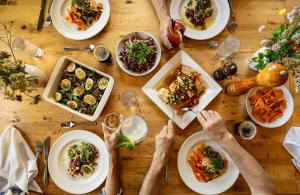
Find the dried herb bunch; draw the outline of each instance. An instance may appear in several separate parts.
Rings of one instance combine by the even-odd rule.
[[[11,45],[12,39],[11,26],[12,28],[12,22],[6,24],[1,22],[0,25],[2,28],[0,38],[0,42],[4,43],[5,47],[6,45],[10,51],[10,55],[7,51],[0,51],[0,90],[3,94],[5,99],[13,100],[22,101],[22,94],[24,94],[32,98],[33,98],[33,103],[36,104],[40,101],[40,95],[32,96],[29,94],[36,89],[36,85],[38,81],[36,77],[28,75],[25,70],[25,67],[22,61],[16,59],[14,52]]]

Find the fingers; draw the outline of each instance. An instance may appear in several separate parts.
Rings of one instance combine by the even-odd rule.
[[[201,114],[205,119],[207,121],[211,120],[212,118],[209,112],[208,112],[204,110],[200,112],[202,113]]]
[[[169,136],[174,137],[174,129],[173,125],[172,120],[168,120],[168,134]]]
[[[164,137],[162,136],[166,136],[168,133],[168,127],[166,124],[158,135]]]
[[[221,115],[217,112],[215,111],[214,110],[214,114],[217,119],[222,119]]]
[[[215,113],[215,111],[209,110],[208,113],[210,114],[211,118],[214,118],[212,119],[216,118]]]
[[[206,120],[199,111],[197,114],[197,117],[201,125],[204,126],[206,122]]]
[[[105,126],[103,122],[102,125],[102,126],[104,137],[106,137],[110,135],[109,131]]]
[[[168,49],[172,49],[173,48],[167,37],[167,36],[163,37],[162,36],[162,41],[166,48],[167,47]]]

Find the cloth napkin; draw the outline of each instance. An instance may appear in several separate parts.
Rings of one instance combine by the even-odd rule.
[[[41,189],[38,185],[34,178],[38,174],[38,170],[35,156],[21,134],[15,127],[9,125],[2,133],[0,136],[0,194],[24,194],[30,191],[34,191],[40,193],[42,193]]]
[[[288,131],[288,132],[285,137],[283,143],[283,145],[285,148],[293,157],[292,161],[294,165],[300,173],[300,127],[291,127]]]

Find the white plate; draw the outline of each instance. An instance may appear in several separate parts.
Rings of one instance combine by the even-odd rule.
[[[226,26],[229,19],[230,13],[230,8],[228,2],[228,0],[212,0],[212,3],[214,7],[214,12],[216,12],[216,16],[215,21],[208,29],[204,30],[194,30],[187,26],[186,30],[184,34],[187,37],[197,40],[204,40],[209,39],[219,34]],[[181,8],[190,0],[172,0],[170,7],[170,14],[173,19],[180,19],[182,20],[180,13]]]
[[[70,22],[66,20],[67,12],[67,8],[71,6],[67,2],[71,0],[53,0],[53,1],[50,12],[51,18],[54,26],[59,33],[65,37],[70,39],[77,40],[82,40],[90,38],[94,36],[100,32],[105,26],[107,23],[109,19],[110,13],[110,5],[108,0],[96,0],[97,3],[102,3],[103,5],[103,11],[99,19],[92,24],[87,30],[83,31],[78,30],[78,28],[76,24],[70,23]]]
[[[66,110],[81,117],[91,121],[95,121],[100,115],[103,109],[107,102],[113,88],[114,83],[114,79],[111,76],[104,73],[94,68],[89,67],[89,66],[71,58],[63,56],[57,63],[53,71],[46,87],[43,94],[44,99],[49,102]],[[108,84],[100,101],[93,115],[84,114],[72,109],[66,105],[60,103],[55,100],[54,95],[57,90],[58,86],[61,81],[62,76],[65,68],[70,62],[74,62],[88,69],[96,72],[96,73],[109,79],[109,80]]]
[[[234,184],[237,179],[239,175],[239,171],[235,164],[227,152],[220,147],[216,142],[212,140],[202,131],[201,131],[192,135],[187,139],[185,141],[182,145],[179,151],[177,161],[178,170],[181,177],[183,181],[189,188],[198,193],[205,194],[216,194],[224,192],[228,189]],[[191,151],[197,147],[201,143],[211,146],[215,150],[220,153],[223,157],[227,159],[228,163],[226,172],[221,176],[213,180],[206,183],[198,181],[194,175],[191,167],[188,162],[189,155]]]
[[[264,123],[257,120],[252,114],[252,108],[248,99],[251,95],[255,94],[255,92],[259,89],[264,88],[262,87],[258,87],[251,89],[248,93],[246,101],[246,108],[249,115],[254,122],[261,126],[268,128],[275,128],[280,126],[284,124],[289,120],[292,115],[294,107],[293,98],[291,94],[288,89],[284,86],[277,86],[279,87],[275,87],[275,89],[279,89],[283,90],[284,96],[285,101],[286,99],[287,105],[282,116],[270,123]]]
[[[169,106],[159,97],[156,89],[157,85],[161,83],[178,65],[183,64],[190,67],[195,71],[200,73],[202,79],[206,84],[207,88],[201,96],[199,100],[199,104],[193,107],[193,111],[201,111],[220,93],[222,89],[218,83],[204,70],[185,52],[181,50],[174,56],[154,75],[151,80],[146,83],[142,89],[145,94],[170,118],[182,129],[186,128],[196,117],[196,114],[192,112],[187,112],[182,115],[173,115],[173,109]]]
[[[63,135],[55,141],[50,150],[48,159],[49,159],[48,165],[49,173],[52,179],[57,186],[63,190],[70,193],[75,194],[80,194],[87,193],[94,190],[102,184],[106,178],[108,171],[109,164],[108,153],[104,143],[100,137],[95,134],[88,131],[82,130],[75,130],[70,132]],[[75,179],[68,174],[64,169],[66,168],[63,163],[65,155],[64,153],[67,147],[75,143],[80,143],[78,142],[82,141],[93,144],[98,150],[100,155],[97,161],[97,165],[93,173],[88,176],[84,178]]]
[[[158,65],[160,61],[161,57],[161,50],[159,42],[157,41],[155,37],[150,34],[146,32],[134,32],[130,33],[125,36],[118,42],[116,50],[116,59],[119,66],[123,71],[130,75],[135,76],[141,76],[146,75],[153,71]],[[157,54],[155,63],[153,67],[147,71],[142,73],[137,73],[127,69],[126,65],[119,59],[119,55],[123,49],[123,41],[131,37],[136,33],[142,38],[147,39],[145,38],[151,37],[154,41],[154,43],[157,49]]]

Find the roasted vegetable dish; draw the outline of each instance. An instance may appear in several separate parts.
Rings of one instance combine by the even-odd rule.
[[[189,0],[189,1],[185,9],[185,15],[188,19],[195,27],[200,26],[205,28],[205,21],[208,17],[212,16],[214,9],[213,11],[211,0]]]
[[[94,71],[88,69],[74,62],[71,62],[65,67],[61,82],[59,84],[58,89],[55,94],[55,99],[56,101],[82,113],[90,115],[93,115],[101,99],[108,84],[109,79],[100,75]]]
[[[205,146],[205,144],[201,143],[197,148],[193,150],[189,156],[188,161],[190,165],[197,180],[203,182],[207,182],[212,180],[224,174],[227,168],[227,160],[223,158],[220,154],[211,147],[209,146]]]
[[[67,14],[68,13],[66,18],[68,21],[77,25],[79,30],[87,30],[93,23],[99,19],[102,13],[103,5],[100,3],[96,3],[96,1],[94,0],[70,0],[70,9],[67,10]]]
[[[99,157],[99,153],[97,149],[93,144],[84,142],[81,142],[81,143],[70,146],[67,151],[67,155],[69,159],[68,170],[67,170],[69,174],[73,177],[82,176],[85,174],[89,174],[92,173],[97,165],[96,161]]]
[[[170,76],[167,77],[158,87],[158,95],[162,100],[173,108],[177,114],[182,114],[181,108],[186,107],[192,107],[198,104],[201,94],[205,91],[206,87],[205,83],[201,80],[201,75],[193,70],[189,67],[184,65],[179,65]]]
[[[282,116],[287,104],[282,90],[280,89],[273,89],[269,87],[265,87],[267,88],[260,89],[255,92],[255,94],[249,97],[250,106],[252,107],[252,115],[259,121],[264,123],[268,123],[272,122]]]
[[[119,59],[124,63],[127,69],[133,72],[138,73],[142,73],[147,71],[152,68],[155,64],[156,59],[157,55],[157,49],[154,42],[153,38],[149,37],[145,39],[140,37],[137,33],[135,35],[123,41],[123,46],[122,50],[119,55]]]

